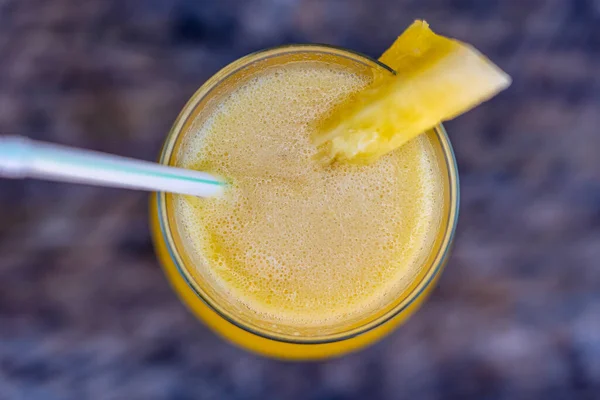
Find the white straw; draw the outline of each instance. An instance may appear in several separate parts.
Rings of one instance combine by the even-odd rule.
[[[226,183],[207,173],[162,165],[155,163],[86,150],[73,148],[40,142],[17,136],[0,136],[0,177],[13,178],[36,178],[49,180],[88,184],[102,186],[168,192],[206,197],[217,196],[223,193]]]

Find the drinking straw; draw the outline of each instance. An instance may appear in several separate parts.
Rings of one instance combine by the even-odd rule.
[[[87,150],[46,143],[17,136],[0,136],[0,177],[13,178],[32,178],[94,185],[101,186],[167,192],[205,197],[222,195],[226,185],[224,181],[207,173],[162,165],[155,163]]]

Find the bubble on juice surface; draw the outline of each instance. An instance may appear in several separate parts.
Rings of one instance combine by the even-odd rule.
[[[188,252],[201,256],[202,262],[197,263],[198,272],[217,287],[269,321],[300,326],[327,325],[369,313],[387,304],[412,282],[419,271],[439,228],[442,200],[442,188],[433,148],[426,137],[420,137],[371,165],[363,166],[338,164],[326,167],[314,160],[316,150],[310,142],[314,121],[326,114],[331,107],[369,84],[369,77],[347,68],[315,61],[291,64],[264,72],[244,84],[220,102],[209,117],[198,121],[187,133],[186,140],[178,159],[179,166],[204,170],[227,177],[233,184],[226,197],[218,199],[194,199],[177,195],[176,218]]]

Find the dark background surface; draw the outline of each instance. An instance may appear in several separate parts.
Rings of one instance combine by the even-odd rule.
[[[252,51],[283,43],[320,42],[347,47],[377,57],[414,18],[426,18],[438,32],[472,42],[514,77],[514,85],[496,99],[447,124],[461,171],[462,206],[454,253],[433,297],[406,325],[373,347],[340,359],[316,363],[286,363],[257,357],[224,342],[191,316],[177,300],[156,262],[148,235],[146,194],[35,181],[0,181],[0,399],[316,399],[600,399],[600,157],[600,0],[263,0],[259,1],[201,0],[0,0],[0,132],[154,160],[167,130],[189,96],[220,67]]]

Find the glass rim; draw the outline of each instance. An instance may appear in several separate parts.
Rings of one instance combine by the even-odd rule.
[[[436,280],[445,266],[454,237],[458,219],[460,198],[458,170],[454,153],[448,135],[441,123],[433,129],[439,141],[448,173],[450,203],[447,214],[442,216],[441,225],[446,228],[437,253],[420,280],[401,302],[384,314],[364,324],[344,332],[314,337],[294,336],[264,331],[257,327],[252,327],[236,318],[233,314],[224,309],[199,288],[185,268],[182,258],[173,238],[172,232],[175,227],[170,225],[166,205],[166,192],[157,193],[157,211],[160,230],[171,260],[188,286],[206,306],[230,323],[247,332],[261,337],[279,342],[295,344],[322,344],[338,342],[359,336],[383,325],[401,314],[422,297]],[[172,161],[176,140],[182,132],[183,125],[201,99],[208,95],[218,84],[245,67],[254,62],[290,52],[296,53],[307,52],[317,52],[336,55],[381,67],[395,74],[395,71],[381,62],[361,53],[335,46],[320,44],[294,44],[274,47],[254,52],[238,59],[227,65],[212,76],[193,94],[183,108],[165,139],[158,162],[169,165]]]

